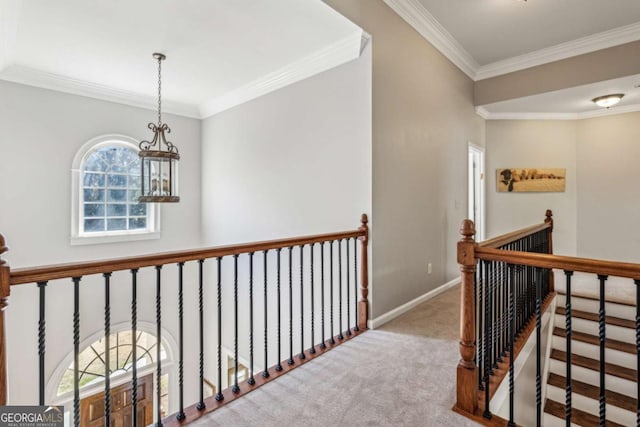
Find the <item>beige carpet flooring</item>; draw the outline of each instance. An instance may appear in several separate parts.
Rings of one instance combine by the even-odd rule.
[[[459,358],[457,341],[459,332],[459,286],[421,305],[377,330],[371,330],[303,366],[208,415],[191,425],[233,427],[280,426],[473,426],[477,424],[451,411],[455,397],[455,369]]]

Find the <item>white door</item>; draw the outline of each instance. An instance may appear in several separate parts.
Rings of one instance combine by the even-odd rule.
[[[485,237],[484,231],[484,217],[485,211],[484,207],[485,203],[484,196],[484,179],[485,175],[484,170],[484,149],[469,142],[468,157],[468,175],[469,179],[468,188],[468,218],[474,222],[476,232],[475,241],[483,241]]]

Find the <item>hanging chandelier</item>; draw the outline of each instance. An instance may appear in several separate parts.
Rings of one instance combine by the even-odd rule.
[[[165,134],[171,132],[169,126],[162,122],[161,99],[161,65],[166,56],[161,53],[153,53],[153,57],[158,61],[158,124],[149,123],[147,127],[154,133],[152,141],[142,140],[139,145],[140,150],[139,155],[141,162],[141,195],[137,201],[143,203],[174,202],[179,202],[178,189],[178,164],[180,157],[177,147],[167,140]]]

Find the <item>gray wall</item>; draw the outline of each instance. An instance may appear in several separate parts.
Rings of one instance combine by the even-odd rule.
[[[134,255],[200,246],[200,121],[166,114],[163,119],[173,128],[171,135],[181,154],[181,203],[161,206],[161,238],[157,240],[78,246],[70,246],[71,165],[74,155],[83,144],[94,137],[106,134],[124,134],[139,140],[150,137],[146,124],[156,118],[152,111],[0,81],[0,127],[2,131],[0,173],[0,232],[4,234],[10,249],[7,258],[12,267],[29,266]],[[11,393],[10,403],[37,403],[37,292],[35,284],[13,287],[7,311],[8,368]],[[68,355],[72,347],[72,288],[69,281],[49,284],[47,303],[47,378]],[[81,288],[81,341],[103,330],[104,301],[101,278],[84,278]],[[129,323],[130,279],[127,273],[114,275],[112,282],[112,324]],[[139,321],[155,322],[153,275],[141,271],[139,291]],[[176,319],[175,290],[165,286],[163,290],[163,314],[169,319]],[[168,338],[177,336],[175,322],[163,323]],[[175,269],[163,271],[166,280],[174,280]],[[195,301],[195,294],[187,291],[187,301]],[[189,384],[197,375],[188,375],[185,380]],[[193,310],[187,312],[187,321],[196,321],[189,316]]]
[[[578,147],[577,156],[578,173],[577,230],[578,255],[582,256],[640,263],[640,229],[637,222],[640,217],[640,169],[637,164],[640,157],[640,112],[617,115],[583,120],[578,123],[577,143]]]
[[[437,287],[459,275],[456,259],[456,243],[459,238],[458,229],[467,212],[467,145],[469,141],[484,146],[484,120],[475,114],[473,106],[473,82],[380,0],[326,0],[327,3],[373,36],[373,256],[372,284],[374,294],[373,317],[379,316]],[[427,265],[431,261],[434,273],[427,275]]]
[[[552,209],[555,218],[554,225],[554,250],[557,254],[576,255],[576,225],[577,216],[576,205],[578,190],[576,156],[576,138],[578,125],[576,121],[559,121],[493,120],[486,123],[486,201],[487,205],[486,228],[488,238],[531,225],[542,223],[546,209]],[[562,193],[497,193],[496,188],[496,171],[500,168],[567,168],[566,191]]]

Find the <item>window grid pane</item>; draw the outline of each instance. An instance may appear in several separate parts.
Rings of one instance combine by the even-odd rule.
[[[90,154],[85,162],[82,176],[83,204],[81,211],[81,222],[85,232],[101,232],[135,230],[143,230],[148,229],[148,212],[146,204],[141,204],[137,202],[140,192],[140,161],[136,151],[123,146],[116,145],[99,148]]]

